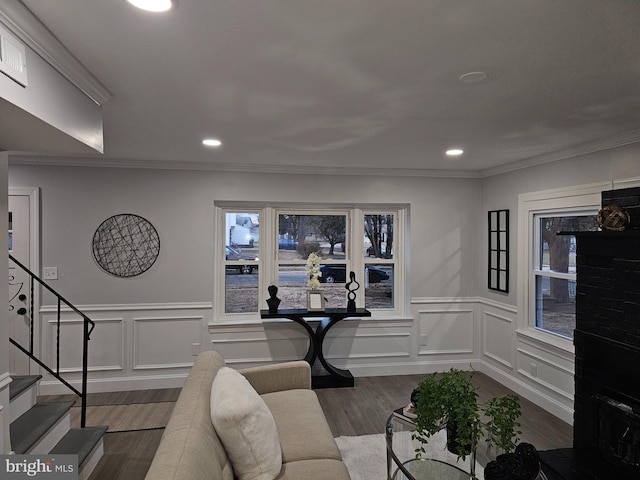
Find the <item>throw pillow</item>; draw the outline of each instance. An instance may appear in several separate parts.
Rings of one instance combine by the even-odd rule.
[[[282,457],[281,448],[274,418],[265,403],[245,377],[235,370],[228,367],[222,367],[215,376],[211,391],[211,418],[215,429],[223,444],[238,480],[274,480],[279,474],[282,467]]]

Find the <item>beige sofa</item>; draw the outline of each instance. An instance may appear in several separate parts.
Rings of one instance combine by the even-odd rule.
[[[282,452],[282,469],[277,480],[350,480],[349,475],[325,418],[315,393],[310,389],[311,377],[309,365],[304,360],[240,370],[266,403],[274,418],[276,424]],[[214,351],[200,353],[196,360],[177,401],[154,458],[146,477],[147,480],[234,480],[234,473],[223,446],[214,429],[210,414],[210,399],[212,382],[218,370],[225,365],[222,357]]]

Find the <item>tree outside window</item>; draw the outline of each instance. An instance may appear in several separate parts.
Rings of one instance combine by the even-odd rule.
[[[224,271],[217,271],[216,295],[217,315],[229,318],[257,317],[261,309],[265,309],[269,285],[275,284],[278,288],[278,296],[281,300],[280,309],[303,309],[307,307],[308,280],[305,267],[309,253],[316,253],[321,259],[320,289],[324,292],[326,308],[346,308],[348,291],[345,287],[353,270],[360,287],[357,291],[357,306],[372,309],[396,310],[396,281],[404,274],[397,250],[399,222],[404,216],[402,207],[391,207],[386,211],[366,211],[358,207],[325,207],[315,209],[260,205],[246,203],[216,202],[217,214],[218,241],[217,258]]]
[[[536,327],[551,333],[572,339],[575,326],[576,263],[576,240],[574,235],[558,235],[558,232],[567,232],[596,230],[597,226],[594,215],[574,216],[556,216],[536,215],[539,230],[536,267],[534,271],[535,278],[536,318]]]

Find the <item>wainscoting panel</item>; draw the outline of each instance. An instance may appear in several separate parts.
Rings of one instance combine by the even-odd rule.
[[[568,401],[573,401],[574,387],[574,373],[573,368],[567,365],[563,365],[564,360],[547,352],[537,351],[529,346],[525,346],[517,349],[517,355],[518,373],[537,386],[563,398]]]
[[[304,328],[293,322],[286,320],[271,320],[263,322],[241,322],[212,324],[208,326],[211,347],[223,355],[228,364],[238,368],[271,362],[298,360],[304,358],[310,343]],[[324,355],[331,363],[340,368],[371,368],[380,363],[397,363],[401,365],[411,354],[411,330],[413,322],[407,319],[382,319],[376,320],[344,320],[332,327],[328,333],[324,343]],[[319,321],[310,320],[310,325],[315,330]]]
[[[341,368],[356,368],[366,366],[374,366],[379,364],[402,363],[410,359],[412,350],[411,322],[404,320],[395,321],[362,319],[358,320],[341,322],[332,328],[325,339],[324,346],[324,356],[335,366]]]
[[[480,299],[479,307],[482,320],[481,332],[482,344],[482,361],[477,366],[478,370],[482,371],[568,423],[572,423],[573,403],[573,353],[560,348],[538,334],[515,328],[519,320],[517,307],[485,299]]]
[[[200,303],[182,304],[85,305],[77,307],[96,324],[89,343],[88,358],[89,369],[88,382],[89,392],[98,392],[179,387],[183,384],[195,357],[200,351],[210,348],[206,341],[206,327],[212,314],[212,305]],[[81,318],[69,309],[62,308],[61,313],[60,370],[65,380],[80,389],[81,379],[83,322]],[[43,355],[49,365],[55,369],[56,355],[57,308],[53,306],[43,306],[40,311],[43,328]],[[50,375],[46,375],[40,385],[40,394],[66,394],[70,391]]]
[[[143,317],[133,317],[133,370],[139,369],[189,367],[193,362],[193,355],[192,348],[200,349],[201,328],[203,323],[203,316]],[[193,348],[193,344],[199,345]]]
[[[418,337],[418,355],[438,355],[447,354],[466,355],[470,356],[474,354],[474,346],[475,342],[474,333],[474,308],[459,308],[424,310],[420,310],[417,323]]]
[[[507,316],[502,314],[489,311],[483,311],[482,347],[482,351],[485,356],[509,369],[513,369],[513,320]]]
[[[105,318],[94,320],[95,327],[91,335],[89,351],[89,370],[93,372],[104,371],[123,370],[125,364],[124,347],[124,331],[122,318]],[[81,372],[83,359],[82,348],[82,342],[84,326],[84,322],[82,318],[76,316],[76,318],[61,318],[60,325],[60,336],[59,355],[61,372]],[[47,339],[46,354],[48,365],[55,369],[58,355],[57,341],[58,337],[57,333],[58,327],[57,319],[49,319],[46,323],[47,331],[45,337]]]

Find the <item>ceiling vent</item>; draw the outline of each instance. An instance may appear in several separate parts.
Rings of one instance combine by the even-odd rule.
[[[4,28],[0,25],[0,71],[8,76],[24,87],[28,85],[27,79],[26,56],[26,50],[24,45]]]

